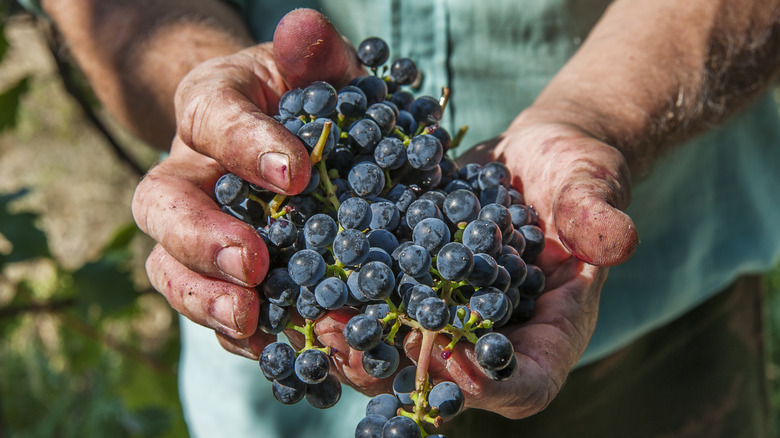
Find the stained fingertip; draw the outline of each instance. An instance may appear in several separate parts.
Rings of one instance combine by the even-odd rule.
[[[275,31],[273,39],[274,55],[279,69],[290,88],[303,87],[316,80],[324,80],[340,86],[361,72],[354,49],[349,46],[328,19],[316,10],[303,8],[291,11],[281,19]]]
[[[555,212],[555,223],[561,243],[577,258],[587,263],[599,266],[615,266],[627,261],[634,253],[639,243],[638,233],[632,219],[625,213],[613,207],[606,202],[599,199],[590,198],[572,202],[572,200],[556,203]]]

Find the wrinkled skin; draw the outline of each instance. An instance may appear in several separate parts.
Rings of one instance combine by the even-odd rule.
[[[490,410],[510,418],[523,418],[542,410],[558,393],[568,373],[584,351],[595,327],[601,288],[607,276],[607,266],[621,263],[632,255],[637,244],[637,235],[631,219],[616,207],[626,207],[630,194],[626,165],[618,151],[591,138],[573,127],[562,125],[529,124],[522,115],[502,138],[474,149],[460,160],[464,162],[483,162],[494,159],[505,162],[513,173],[515,186],[523,190],[526,201],[537,209],[546,239],[545,249],[536,262],[547,275],[547,291],[537,300],[537,313],[529,323],[500,329],[513,343],[519,363],[518,371],[511,380],[493,383],[481,370],[473,357],[473,346],[461,341],[448,360],[442,359],[441,350],[450,342],[446,336],[438,336],[433,350],[430,371],[435,381],[452,379],[465,391],[468,407]],[[388,382],[378,382],[360,371],[360,352],[352,352],[343,362],[342,373],[356,385],[372,393],[385,390]],[[342,314],[319,322],[320,341],[344,351],[346,345],[339,334],[347,318]],[[413,359],[419,358],[421,336],[413,331],[405,341],[406,354]]]
[[[216,179],[229,170],[254,183],[282,193],[295,194],[305,187],[310,171],[305,149],[292,134],[271,119],[283,91],[317,80],[327,80],[339,86],[362,72],[352,50],[321,15],[306,9],[288,14],[278,27],[273,44],[258,45],[232,55],[207,61],[188,74],[179,86],[175,97],[178,126],[170,157],[154,168],[138,187],[133,204],[133,214],[140,228],[159,242],[147,260],[147,270],[153,286],[167,298],[173,308],[196,323],[215,329],[220,344],[228,351],[254,359],[274,337],[256,330],[261,297],[252,287],[260,283],[268,270],[268,253],[260,238],[251,227],[220,212],[211,195]],[[465,390],[468,406],[491,410],[512,418],[526,417],[544,408],[557,393],[570,370],[584,350],[595,326],[600,290],[607,274],[606,266],[622,262],[631,256],[638,240],[631,220],[617,209],[627,206],[630,191],[627,167],[618,151],[594,140],[572,126],[547,124],[522,116],[500,139],[473,149],[462,161],[484,162],[492,158],[506,162],[529,203],[537,209],[548,242],[537,262],[547,275],[547,291],[538,301],[538,312],[529,324],[501,329],[513,340],[520,370],[509,382],[493,383],[478,369],[467,341],[459,344],[450,360],[441,359],[440,350],[449,340],[439,337],[430,369],[434,380],[451,379]],[[343,326],[356,311],[345,308],[325,315],[315,326],[319,341],[338,350],[334,360],[342,380],[369,394],[386,391],[392,379],[378,381],[362,371],[360,352],[350,350],[343,338]],[[406,341],[407,356],[418,359],[420,336],[413,332]],[[302,338],[291,332],[294,343],[300,344]],[[327,69],[318,68],[326,60]]]

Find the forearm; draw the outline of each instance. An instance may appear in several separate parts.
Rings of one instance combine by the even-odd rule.
[[[209,58],[231,54],[251,44],[251,39],[240,17],[229,7],[217,0],[43,0],[43,7],[64,37],[69,48],[102,103],[126,127],[154,146],[167,150],[175,132],[173,96],[179,81],[196,65]]]
[[[693,1],[663,0],[647,1],[621,0],[612,5],[578,52],[540,95],[530,111],[518,118],[517,125],[547,118],[555,122],[571,124],[621,150],[634,174],[642,172],[655,157],[671,145],[723,120],[769,86],[780,70],[780,3],[771,0],[731,1],[697,0]]]

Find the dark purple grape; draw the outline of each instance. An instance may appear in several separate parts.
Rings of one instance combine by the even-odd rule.
[[[362,64],[374,68],[382,65],[389,59],[389,48],[387,44],[383,39],[376,37],[372,37],[364,40],[358,45],[357,50],[358,58]]]
[[[421,438],[422,434],[419,426],[412,418],[404,416],[397,416],[388,420],[385,424],[382,431],[382,438]]]
[[[297,252],[290,259],[287,270],[290,278],[297,284],[301,286],[314,286],[324,277],[326,270],[326,264],[322,256],[314,250],[305,249]]]
[[[443,154],[442,146],[438,139],[434,136],[429,134],[424,134],[413,137],[407,147],[407,159],[410,165],[416,169],[421,170],[429,170],[438,165],[442,158]]]
[[[479,189],[484,190],[490,187],[501,186],[509,188],[511,184],[511,173],[504,163],[496,162],[491,162],[484,165],[478,176]]]
[[[373,377],[382,379],[390,376],[397,370],[400,360],[398,349],[384,342],[380,342],[373,348],[363,352],[362,359],[362,366],[365,372]]]
[[[502,239],[501,232],[495,222],[489,220],[477,219],[468,224],[463,233],[462,243],[474,253],[485,253],[494,257],[500,254],[502,243]]]
[[[365,116],[374,121],[380,128],[382,135],[385,136],[389,135],[395,127],[397,115],[391,106],[383,102],[378,103],[375,103],[365,110]]]
[[[495,381],[504,381],[510,378],[514,375],[518,368],[518,364],[517,360],[515,356],[513,356],[509,364],[505,367],[499,370],[494,371],[488,370],[484,370],[486,375]]]
[[[445,381],[434,386],[431,390],[428,396],[428,401],[431,407],[438,410],[438,413],[442,418],[447,419],[454,417],[462,410],[465,402],[465,398],[463,393],[456,383]]]
[[[358,153],[373,153],[373,151],[382,138],[382,134],[381,129],[377,123],[370,119],[366,118],[357,121],[352,124],[348,131],[349,140]]]
[[[301,317],[308,319],[315,320],[324,314],[324,310],[317,303],[314,293],[306,287],[301,287],[295,307]]]
[[[382,430],[388,419],[383,416],[377,415],[369,415],[361,419],[356,428],[355,434],[355,438],[382,438]]]
[[[260,357],[259,362],[262,372],[266,379],[271,381],[284,378],[293,373],[295,357],[295,350],[289,344],[282,342],[274,342],[266,346],[263,350]]]
[[[324,123],[312,122],[303,125],[297,132],[297,136],[305,146],[308,152],[311,152],[317,144],[322,134],[324,127]],[[335,148],[339,138],[338,128],[333,124],[323,149],[323,156],[327,157],[332,153]]]
[[[464,244],[457,242],[450,242],[442,247],[437,255],[436,264],[437,270],[444,280],[459,282],[467,278],[470,274],[474,265],[474,259],[473,254]]]
[[[232,206],[241,204],[245,200],[249,193],[249,186],[247,182],[236,175],[231,173],[228,173],[221,176],[217,181],[215,187],[215,194],[217,201],[220,205],[227,205]]]
[[[348,345],[355,350],[362,351],[368,350],[373,348],[381,342],[382,334],[382,327],[377,319],[365,314],[359,314],[354,316],[348,321],[343,330],[345,339]]]
[[[385,229],[377,229],[373,230],[370,230],[367,234],[368,241],[372,249],[376,248],[384,250],[388,254],[398,247],[398,240],[392,232]],[[388,266],[392,266],[392,260],[390,257],[389,261]]]
[[[368,228],[371,222],[372,217],[370,205],[367,201],[359,197],[355,197],[344,200],[340,205],[338,211],[338,220],[341,226],[346,229],[352,229],[363,230]]]
[[[360,231],[352,229],[346,229],[338,233],[333,243],[332,248],[334,257],[346,266],[358,266],[365,262],[370,249],[370,245],[366,236]]]
[[[388,201],[381,201],[377,202],[373,202],[370,206],[372,211],[371,216],[371,220],[369,227],[373,230],[384,229],[392,231],[397,227],[400,221],[400,212],[396,207],[395,203]]]
[[[302,96],[303,90],[297,87],[296,89],[292,89],[286,92],[281,96],[278,107],[279,115],[283,117],[297,117],[304,114]]]
[[[392,94],[390,101],[401,111],[408,111],[415,99],[414,95],[408,91],[402,90]],[[412,115],[409,113],[410,117]]]
[[[337,98],[337,103],[336,110],[341,114],[348,117],[361,117],[367,108],[367,101],[365,93],[357,86],[349,85],[338,91]]]
[[[406,220],[410,228],[414,229],[419,222],[427,218],[434,218],[441,219],[442,217],[441,211],[434,201],[427,199],[423,199],[421,198],[411,203],[406,212]]]
[[[323,381],[317,384],[309,384],[306,391],[305,398],[310,405],[318,409],[326,409],[335,406],[339,400],[341,395],[341,383],[335,375],[329,374]]]
[[[381,78],[374,76],[361,76],[354,84],[361,89],[365,93],[367,100],[367,106],[369,107],[374,104],[383,102],[387,96],[388,90],[386,82]]]
[[[391,268],[387,265],[381,262],[370,262],[362,267],[358,275],[358,288],[365,296],[371,300],[382,300],[390,296],[395,286],[395,277]]]
[[[417,308],[415,320],[416,319],[425,330],[438,331],[444,328],[448,323],[450,318],[449,309],[445,301],[436,297],[429,297],[422,301]]]
[[[393,391],[395,395],[403,405],[410,405],[414,403],[410,396],[411,392],[415,390],[415,382],[416,366],[411,365],[404,368],[395,376],[392,387]]]
[[[314,117],[326,117],[335,111],[337,103],[337,93],[334,87],[323,81],[317,81],[304,88],[301,96],[303,109],[306,113]]]
[[[302,400],[306,393],[307,384],[303,382],[297,377],[294,372],[285,378],[274,380],[272,384],[272,392],[274,397],[280,402],[287,405],[294,404]]]
[[[401,270],[405,273],[413,277],[418,277],[428,272],[431,266],[431,256],[425,248],[419,245],[413,244],[407,246],[401,250],[398,256],[398,263]]]
[[[544,291],[546,283],[545,276],[539,267],[535,265],[529,264],[527,265],[527,273],[525,278],[522,283],[518,286],[519,292],[524,295],[534,299],[541,295]]]
[[[401,168],[406,162],[407,158],[406,149],[401,140],[393,137],[386,137],[379,142],[374,150],[374,159],[377,164],[384,169],[393,170]]]
[[[475,357],[480,366],[487,370],[496,371],[508,366],[514,356],[514,349],[512,344],[505,335],[495,332],[491,332],[480,337],[475,345]]]
[[[477,291],[471,298],[469,302],[469,306],[471,310],[477,312],[483,320],[487,320],[496,321],[501,320],[509,309],[509,303],[506,295],[498,289],[490,287],[486,287]]]
[[[267,234],[270,241],[278,247],[288,247],[294,244],[298,236],[298,231],[294,223],[287,219],[281,218],[275,220],[268,228],[268,232]]]
[[[382,169],[373,162],[362,162],[355,165],[350,171],[348,175],[348,181],[351,188],[359,197],[370,197],[377,196],[381,193],[385,186],[385,175]]]
[[[481,205],[476,195],[470,191],[462,189],[453,191],[447,195],[444,201],[443,211],[445,215],[453,224],[457,224],[461,222],[465,222],[469,223],[477,218],[481,209]]]
[[[332,217],[326,214],[319,213],[312,216],[306,221],[303,232],[307,247],[318,248],[325,248],[331,245],[338,231],[338,226]]]
[[[509,254],[499,256],[496,260],[498,264],[504,267],[508,272],[511,278],[510,287],[519,287],[525,279],[527,274],[527,265],[520,256]]]
[[[390,79],[394,82],[400,85],[410,85],[415,81],[418,75],[418,70],[416,65],[410,58],[398,58],[392,62],[389,72]]]
[[[262,284],[262,291],[266,299],[270,302],[282,307],[290,306],[294,303],[300,290],[299,286],[291,276],[288,269],[279,267],[271,270]],[[322,258],[319,254],[314,253],[317,257]]]
[[[525,225],[517,229],[524,238],[525,242],[525,249],[522,255],[523,259],[528,263],[532,263],[535,259],[543,250],[545,246],[545,238],[541,229],[535,225]]]
[[[334,310],[343,306],[346,302],[349,295],[349,291],[345,283],[340,279],[336,277],[328,277],[321,281],[315,288],[314,292],[317,303],[320,307],[329,310]]]
[[[262,331],[269,334],[279,334],[285,329],[290,317],[289,311],[287,309],[266,301],[260,304],[258,320],[258,328]]]
[[[374,415],[379,415],[388,419],[397,415],[397,410],[403,406],[398,399],[393,394],[380,394],[368,400],[365,416]]]
[[[315,349],[308,349],[299,354],[295,361],[294,368],[295,373],[301,381],[307,384],[316,384],[322,382],[328,375],[330,364],[328,356],[322,351]]]
[[[432,255],[436,255],[443,246],[450,242],[451,233],[448,227],[443,220],[435,218],[427,218],[422,220],[414,227],[412,235],[414,243],[423,247]]]
[[[427,124],[436,124],[442,119],[442,109],[437,99],[430,96],[421,96],[414,101],[410,107],[409,111],[416,121]]]

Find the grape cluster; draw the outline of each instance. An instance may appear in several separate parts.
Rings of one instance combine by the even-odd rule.
[[[458,341],[474,343],[475,357],[487,376],[498,381],[510,378],[518,367],[511,342],[494,329],[511,322],[524,323],[535,313],[534,301],[545,289],[545,276],[533,263],[545,244],[535,211],[512,186],[509,169],[500,162],[459,166],[445,153],[459,144],[464,128],[454,138],[439,124],[449,93],[445,88],[441,100],[428,96],[417,97],[401,87],[415,82],[419,74],[413,61],[403,57],[380,69],[388,60],[389,50],[383,40],[370,37],[358,46],[358,57],[374,74],[359,77],[340,90],[323,81],[289,91],[280,98],[277,120],[298,137],[309,151],[313,168],[307,188],[297,196],[285,196],[265,190],[227,173],[217,181],[214,194],[223,211],[253,225],[269,249],[270,271],[258,289],[265,299],[260,309],[259,328],[270,335],[289,329],[303,333],[306,345],[299,351],[283,341],[270,344],[263,351],[259,362],[263,375],[273,383],[273,396],[286,405],[305,399],[318,409],[333,406],[341,396],[340,382],[330,371],[331,349],[318,346],[313,332],[314,322],[328,311],[348,306],[360,311],[344,326],[344,338],[350,347],[361,352],[364,371],[375,378],[393,378],[393,393],[372,398],[354,436],[391,438],[431,436],[423,427],[455,416],[464,406],[464,395],[455,383],[444,381],[433,386],[427,371],[434,336],[444,334],[452,340],[442,352],[447,360]],[[399,369],[402,339],[413,329],[422,333],[422,349],[416,365]],[[305,322],[302,326],[291,322],[291,312],[297,312]]]

